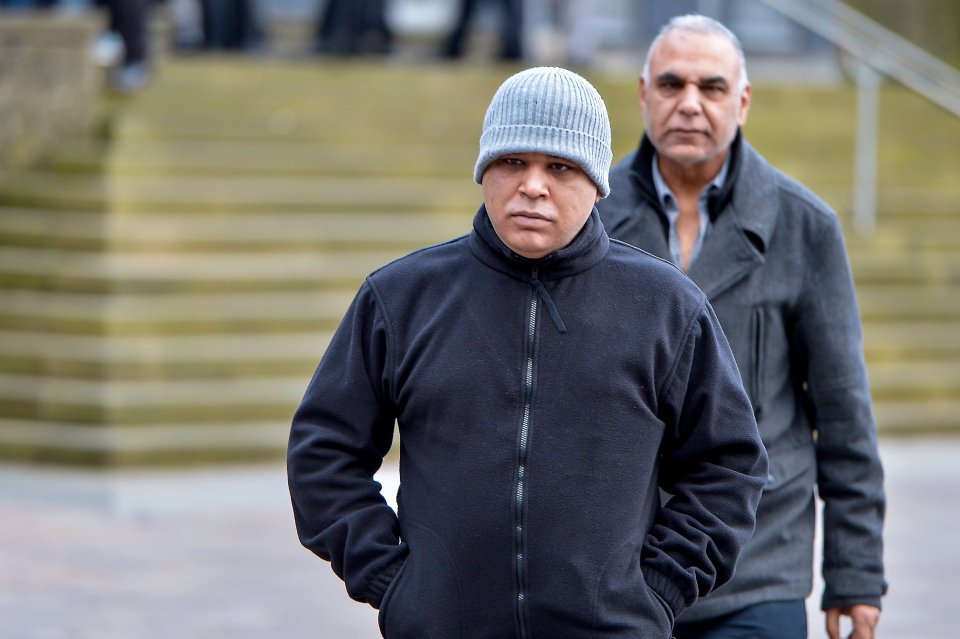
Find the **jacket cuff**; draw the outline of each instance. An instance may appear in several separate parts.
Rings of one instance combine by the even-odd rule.
[[[881,607],[881,597],[887,593],[888,583],[879,575],[848,569],[828,572],[825,576],[826,586],[824,590],[821,602],[821,610],[862,604]]]
[[[395,562],[373,577],[367,585],[365,600],[374,608],[379,610],[385,594],[390,585],[396,576],[402,564],[403,560]]]
[[[684,596],[682,592],[670,579],[659,572],[651,569],[643,569],[642,571],[647,585],[672,609],[675,619],[685,609],[686,605]]]

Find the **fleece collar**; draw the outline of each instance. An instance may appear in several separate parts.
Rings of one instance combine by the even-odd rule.
[[[485,207],[481,206],[474,219],[474,230],[469,237],[471,250],[481,262],[494,269],[529,284],[542,302],[558,332],[563,333],[567,331],[559,310],[544,284],[580,273],[596,265],[608,252],[610,243],[599,217],[598,210],[594,207],[584,226],[569,245],[542,258],[532,259],[518,255],[505,245],[496,233]]]
[[[570,276],[586,270],[597,264],[608,253],[610,241],[599,218],[599,214],[595,206],[584,226],[569,245],[542,258],[532,259],[518,255],[505,245],[496,233],[487,213],[485,206],[481,206],[474,219],[470,242],[471,249],[477,258],[488,266],[518,279],[529,280],[535,269],[541,280],[548,281]]]

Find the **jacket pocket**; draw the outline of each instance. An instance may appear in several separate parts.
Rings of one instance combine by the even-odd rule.
[[[803,487],[812,485],[816,470],[815,451],[812,442],[801,444],[792,448],[768,450],[768,464],[769,468],[767,482],[764,488],[764,493],[782,491],[788,486],[799,483]]]
[[[380,630],[386,639],[454,639],[463,637],[463,597],[460,581],[450,555],[437,535],[424,526],[408,521],[404,527],[403,534],[409,550],[408,556],[384,596],[378,619]]]
[[[756,307],[753,311],[751,317],[751,356],[752,360],[750,370],[751,378],[748,390],[753,406],[755,417],[758,421],[763,413],[762,399],[764,387],[764,359],[766,355],[765,350],[765,326],[764,311],[762,307]]]
[[[674,622],[673,612],[663,599],[647,584],[641,569],[640,548],[632,542],[618,549],[601,574],[598,583],[594,617],[594,626],[597,632],[612,636],[625,636],[664,639],[670,637]]]

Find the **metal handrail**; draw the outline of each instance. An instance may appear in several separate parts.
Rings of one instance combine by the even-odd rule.
[[[949,65],[881,25],[837,0],[760,0],[770,7],[835,44],[866,64],[917,92],[960,118],[960,71]]]

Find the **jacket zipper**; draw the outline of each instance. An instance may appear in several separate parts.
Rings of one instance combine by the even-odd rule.
[[[526,469],[533,386],[534,347],[536,335],[536,325],[538,310],[538,297],[535,289],[531,296],[530,308],[526,339],[526,354],[524,384],[524,404],[522,421],[520,427],[518,451],[518,465],[515,489],[515,522],[514,555],[517,589],[516,601],[517,619],[520,639],[527,638],[526,579],[526,564],[525,541]],[[534,268],[532,274],[536,282],[538,269]]]

